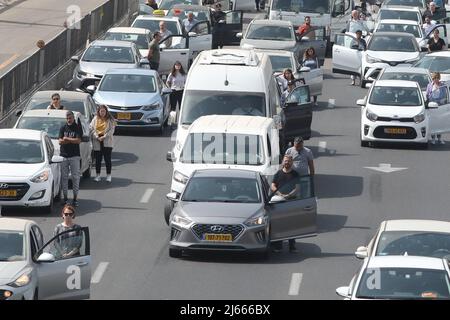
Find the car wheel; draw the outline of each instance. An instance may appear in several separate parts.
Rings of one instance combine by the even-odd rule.
[[[369,147],[369,143],[370,142],[366,141],[361,140],[361,147]]]
[[[165,204],[164,211],[164,215],[167,226],[168,224],[169,226],[170,216],[174,206],[173,202],[169,200],[167,200]]]
[[[423,150],[427,150],[429,146],[428,142],[424,143],[420,143],[418,144],[418,148]]]
[[[169,256],[173,258],[180,258],[182,255],[182,251],[181,249],[169,248]]]
[[[38,292],[38,288],[36,288],[34,292],[33,297],[32,299],[35,300],[39,300]]]

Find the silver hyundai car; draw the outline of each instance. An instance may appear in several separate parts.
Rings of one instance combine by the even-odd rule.
[[[270,251],[270,242],[275,241],[315,236],[316,226],[317,204],[310,176],[302,176],[294,183],[299,185],[298,192],[289,198],[284,198],[275,194],[272,198],[266,179],[257,172],[244,170],[230,169],[205,169],[195,171],[189,180],[182,194],[177,199],[177,194],[171,193],[166,196],[170,199],[177,202],[170,216],[170,232],[169,253],[170,257],[181,257],[184,252],[206,250],[214,250],[250,252],[254,252],[266,257]]]

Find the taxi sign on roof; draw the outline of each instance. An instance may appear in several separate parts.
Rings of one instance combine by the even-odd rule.
[[[154,10],[153,13],[154,16],[165,16],[165,14],[164,10]]]

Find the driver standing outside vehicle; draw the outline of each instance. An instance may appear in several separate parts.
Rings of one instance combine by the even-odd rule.
[[[367,45],[366,41],[362,38],[362,30],[357,30],[356,33],[356,41],[354,40],[352,41],[351,46],[352,49],[356,49],[362,51],[366,51],[367,49]],[[355,85],[355,76],[353,75],[351,75],[351,85]]]
[[[309,175],[314,176],[315,170],[312,151],[308,148],[304,147],[304,142],[302,137],[296,137],[294,140],[294,146],[290,148],[286,151],[285,155],[291,156],[293,160],[293,169],[301,176]]]
[[[222,10],[221,4],[220,3],[216,3],[215,8],[215,10],[212,15],[213,29],[213,40],[212,49],[222,48],[223,46],[223,24],[225,23],[226,15]]]
[[[280,196],[287,200],[295,198],[299,193],[300,191],[299,179],[300,181],[300,176],[293,168],[293,159],[291,155],[285,155],[283,159],[282,168],[275,175],[271,187],[271,191],[275,193],[275,195]],[[289,251],[293,253],[297,252],[295,239],[289,239]],[[281,252],[282,248],[282,241],[276,241],[272,243],[274,247],[273,252]]]

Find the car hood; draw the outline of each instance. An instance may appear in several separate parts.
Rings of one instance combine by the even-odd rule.
[[[383,51],[376,51],[366,50],[365,54],[373,58],[379,59],[384,61],[388,61],[399,62],[410,60],[417,59],[419,58],[420,54],[419,52],[405,52]]]
[[[93,97],[96,103],[109,105],[116,106],[130,107],[148,105],[159,102],[159,93],[140,93],[118,92],[114,92],[96,91]]]
[[[260,40],[242,39],[240,44],[242,48],[253,48],[266,49],[285,50],[289,50],[293,49],[296,45],[296,41],[286,41],[264,40]]]
[[[137,64],[115,63],[91,62],[86,62],[80,61],[80,64],[79,69],[84,72],[95,75],[102,76],[105,74],[108,69],[119,68],[135,68]]]
[[[386,106],[382,106],[368,105],[368,110],[369,110],[374,113],[379,117],[387,117],[394,118],[394,116],[398,116],[400,118],[411,118],[417,115],[423,111],[424,111],[424,107],[422,106],[412,107],[414,106],[408,107],[400,107]]]
[[[37,173],[44,168],[44,163],[30,164],[5,163],[1,163],[0,168],[0,179],[6,182],[7,178],[32,178],[33,175]]]
[[[291,21],[295,27],[303,24],[306,16],[310,16],[312,21],[314,22],[314,26],[327,26],[331,23],[331,19],[330,14],[309,13],[305,13],[279,10],[272,10],[270,20],[278,20]],[[281,19],[279,18],[279,14],[281,14]]]
[[[27,261],[15,261],[11,262],[0,262],[0,286],[5,285],[12,282],[13,281],[15,281],[25,267],[28,265]]]
[[[201,203],[189,202],[180,202],[176,207],[176,212],[181,213],[193,218],[209,217],[214,218],[241,218],[245,220],[256,214],[257,212],[262,211],[264,207],[262,203],[225,203],[205,202]]]

